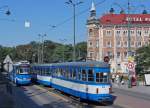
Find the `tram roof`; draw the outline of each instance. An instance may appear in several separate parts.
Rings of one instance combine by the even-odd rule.
[[[80,66],[93,67],[109,67],[109,64],[105,62],[92,61],[89,61],[85,62],[70,62],[58,63],[44,64],[33,64],[33,66]]]

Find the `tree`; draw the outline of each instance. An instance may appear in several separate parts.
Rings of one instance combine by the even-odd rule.
[[[136,66],[136,70],[138,74],[142,74],[148,72],[149,69],[150,71],[150,45],[146,46],[140,48],[136,51],[137,53],[135,58],[137,65]]]
[[[84,59],[85,61],[87,54],[87,42],[81,42],[76,45],[76,49],[78,53],[77,55],[77,59],[80,60]]]
[[[4,47],[0,45],[0,61],[2,62],[6,56],[7,55],[9,54],[14,62],[16,62],[22,60],[27,60],[31,62],[38,62],[38,53],[41,52],[40,46],[42,46],[42,44],[38,42],[34,41],[31,41],[29,44],[19,45],[15,47]],[[52,40],[45,40],[44,43],[44,63],[61,62],[66,62],[73,61],[72,57],[73,53],[73,46],[71,44],[65,45],[51,41]],[[87,49],[86,42],[79,42],[81,43],[77,43],[75,47],[76,47],[76,56],[77,60],[85,59],[86,57]]]

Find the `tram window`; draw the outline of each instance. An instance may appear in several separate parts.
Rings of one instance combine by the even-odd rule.
[[[81,69],[79,69],[78,72],[78,80],[81,80]]]
[[[20,69],[16,68],[16,74],[19,74],[19,70]]]
[[[69,76],[69,69],[67,68],[66,67],[65,72],[66,73],[65,78],[67,78],[68,80]]]
[[[62,73],[63,75],[62,70],[61,68],[60,68],[58,68],[57,75],[58,77],[62,77]]]
[[[63,70],[64,69],[60,68],[60,72],[61,78],[63,75]]]
[[[88,72],[88,81],[94,81],[94,74],[92,69],[89,69]]]
[[[82,72],[82,81],[87,81],[86,70],[83,69]]]
[[[76,79],[76,69],[73,69],[73,79]]]
[[[70,73],[69,79],[70,78],[71,80],[73,75],[71,74],[73,73],[71,68],[69,73]]]
[[[43,71],[42,73],[43,69],[41,67],[40,71],[40,75],[43,75]]]
[[[23,73],[23,69],[19,69],[19,72],[20,74]]]
[[[40,75],[40,68],[37,69],[39,70],[37,70],[39,75]]]
[[[105,83],[109,82],[108,81],[108,77],[107,73],[96,73],[96,82]]]
[[[45,73],[48,77],[49,75],[49,69],[47,67],[45,70]]]
[[[103,73],[96,73],[96,82],[103,82]]]

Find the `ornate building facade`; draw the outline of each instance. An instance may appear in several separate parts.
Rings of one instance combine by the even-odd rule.
[[[110,13],[104,15],[97,19],[96,16],[96,10],[94,4],[95,3],[92,3],[92,7],[90,11],[90,16],[87,21],[87,32],[88,36],[87,43],[87,59],[98,61],[103,61],[104,56],[109,56],[112,69],[111,71],[114,72],[121,72],[126,73],[126,67],[128,60],[128,36],[130,33],[130,44],[133,57],[136,53],[136,49],[145,45],[149,45],[150,35],[150,14],[129,14],[129,15],[122,12],[123,13],[118,14],[114,14],[111,10]],[[130,23],[130,29],[128,29],[129,25]],[[130,32],[128,35],[128,31]]]

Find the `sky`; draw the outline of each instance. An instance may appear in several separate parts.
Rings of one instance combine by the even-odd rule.
[[[0,45],[13,47],[14,46],[20,45],[22,44],[26,44],[32,41],[40,41],[38,34],[42,35],[46,34],[45,40],[51,40],[57,42],[62,42],[66,44],[72,44],[73,42],[73,9],[71,5],[65,4],[66,0],[0,0],[0,41]],[[76,17],[76,42],[80,42],[88,40],[87,39],[87,33],[86,22],[89,16],[89,10],[91,6],[92,1],[96,4],[96,8],[97,16],[98,18],[102,16],[103,14],[108,13],[109,10],[112,6],[115,10],[115,13],[119,13],[120,9],[122,8],[126,10],[127,12],[127,0],[72,0],[75,2],[83,1],[84,2],[76,7],[76,14],[78,14]],[[141,13],[143,9],[147,9],[150,14],[150,0],[130,0],[130,3],[132,7],[131,10],[132,13]],[[25,21],[29,21],[31,25],[28,29],[25,26]],[[11,15],[7,16],[4,12],[9,8]],[[51,26],[55,26],[56,25],[55,29]],[[6,5],[9,7],[5,7]],[[61,40],[66,40],[64,41]]]

